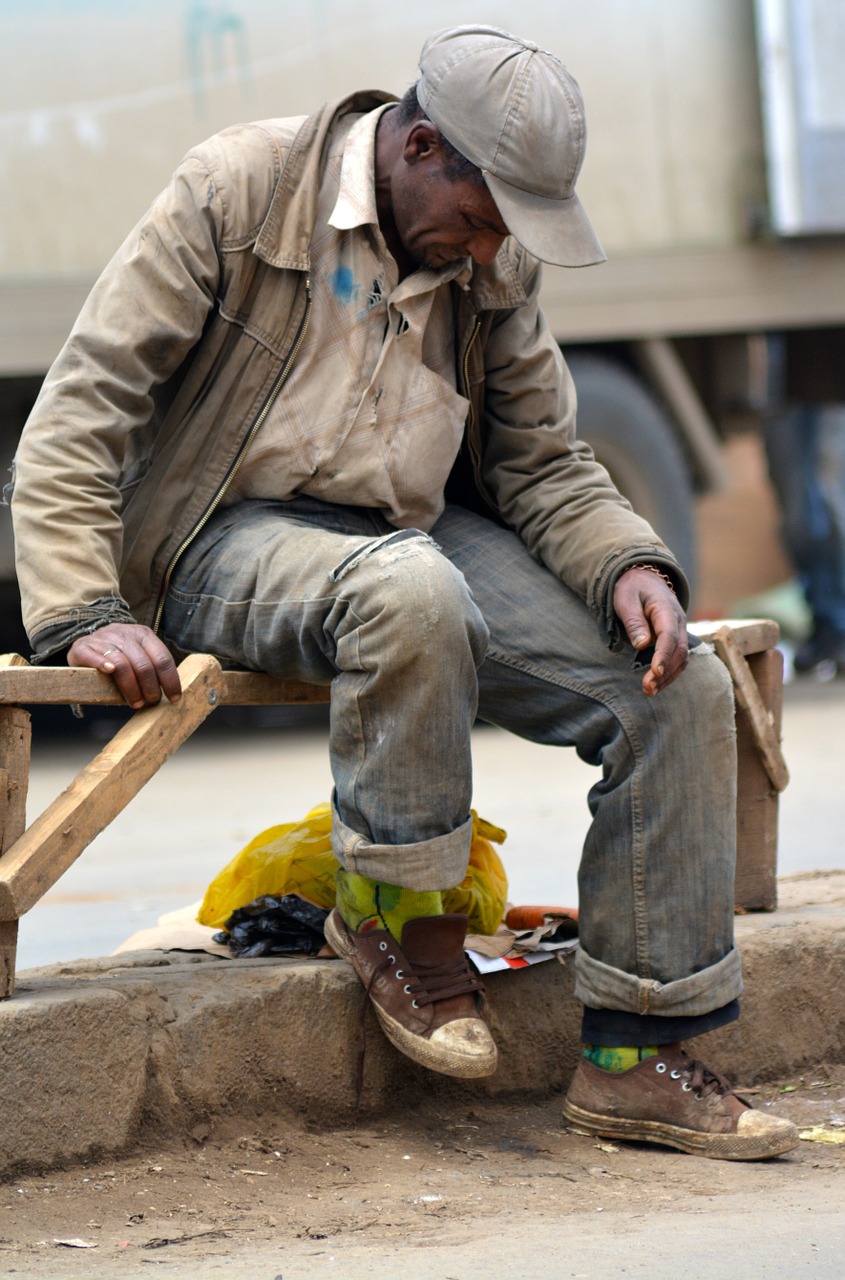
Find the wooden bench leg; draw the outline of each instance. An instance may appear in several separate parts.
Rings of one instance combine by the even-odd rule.
[[[18,707],[0,708],[0,859],[17,841],[24,832],[26,823],[26,803],[29,775],[31,736],[30,714]],[[11,996],[14,990],[18,927],[17,917],[0,922],[0,1000]]]
[[[13,995],[15,987],[16,963],[19,920],[0,922],[0,999],[7,999]]]
[[[738,760],[737,797],[737,860],[735,886],[735,906],[739,910],[776,910],[777,836],[778,797],[790,778],[780,745],[782,701],[783,657],[775,647],[780,633],[777,624],[767,619],[690,623],[690,631],[711,643],[731,675],[735,693]]]
[[[217,660],[207,655],[193,655],[179,666],[183,695],[177,704],[164,704],[137,712],[102,751],[77,776],[67,789],[21,834],[5,848],[0,864],[0,920],[12,923],[32,907],[62,875],[88,845],[131,800],[171,754],[220,703],[226,682]]]
[[[777,905],[777,832],[779,791],[773,783],[759,749],[749,718],[740,711],[737,716],[738,776],[737,807],[737,867],[734,902],[739,910],[775,910]],[[748,664],[778,740],[781,732],[783,657],[777,649],[748,656]]]

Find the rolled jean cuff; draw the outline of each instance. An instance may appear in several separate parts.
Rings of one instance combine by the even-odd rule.
[[[702,1015],[728,1004],[740,996],[743,986],[739,952],[734,947],[717,963],[687,977],[666,983],[629,974],[594,959],[581,948],[576,954],[576,974],[575,997],[585,1005],[597,1009],[614,1009],[645,1015],[680,1017]]]
[[[466,876],[472,837],[472,818],[454,830],[433,838],[409,844],[375,844],[346,825],[341,819],[333,799],[331,841],[334,854],[346,871],[386,883],[419,891],[434,891],[447,889],[460,884]]]

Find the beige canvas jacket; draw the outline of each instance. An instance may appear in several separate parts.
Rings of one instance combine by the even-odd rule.
[[[18,448],[12,501],[18,572],[26,629],[41,660],[108,621],[139,621],[157,628],[174,565],[218,504],[286,378],[307,331],[310,304],[309,253],[321,167],[340,116],[374,109],[390,96],[364,92],[329,105],[313,116],[231,127],[188,154],[169,185],[124,243],[93,289],[39,396]],[[475,268],[467,290],[453,284],[458,381],[472,405],[457,471],[525,542],[532,553],[586,600],[613,638],[612,587],[621,570],[642,558],[666,568],[686,596],[682,570],[648,525],[633,513],[575,433],[575,396],[570,376],[538,306],[540,265],[509,239],[491,267]]]

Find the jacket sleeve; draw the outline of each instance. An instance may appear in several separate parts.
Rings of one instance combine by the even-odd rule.
[[[646,521],[634,513],[628,501],[615,488],[606,470],[595,460],[591,448],[576,435],[576,392],[571,376],[538,304],[541,265],[517,248],[515,264],[527,294],[527,304],[499,314],[494,318],[485,350],[485,378],[483,479],[505,520],[519,533],[533,555],[583,598],[598,615],[605,637],[614,647],[624,639],[612,605],[613,589],[620,574],[640,560],[654,564],[672,577],[683,607],[688,604],[689,588],[681,566]]]
[[[111,621],[133,620],[121,597],[118,576],[122,548],[121,477],[134,451],[134,436],[149,431],[153,408],[152,389],[172,376],[197,341],[216,298],[220,269],[219,252],[223,202],[203,161],[194,154],[183,162],[169,185],[123,244],[93,289],[65,345],[51,369],[23,433],[16,458],[12,500],[17,566],[25,623],[39,658],[66,648],[75,638]],[[27,620],[34,616],[40,619],[34,634]]]

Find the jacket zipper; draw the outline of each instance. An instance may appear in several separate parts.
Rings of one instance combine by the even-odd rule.
[[[158,600],[152,629],[157,634],[160,626],[167,593],[174,570],[182,555],[201,531],[216,510],[235,476],[252,442],[265,420],[287,378],[304,340],[311,308],[311,280],[306,276],[306,301],[305,310],[288,356],[276,380],[256,417],[219,489],[200,519],[180,545],[169,561],[164,577]]]
[[[497,510],[496,505],[489,493],[481,475],[481,456],[475,437],[476,417],[469,380],[469,360],[471,352],[481,327],[481,319],[476,316],[474,326],[465,349],[462,365],[464,391],[470,407],[469,426],[467,433],[467,442],[476,484],[481,495],[493,510]]]

